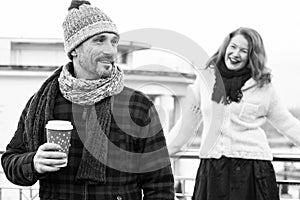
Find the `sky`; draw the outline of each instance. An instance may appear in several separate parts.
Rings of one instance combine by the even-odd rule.
[[[153,0],[149,1],[143,0],[91,0],[92,5],[97,6],[110,16],[116,24],[121,34],[134,30],[149,28],[165,29],[179,33],[190,39],[199,45],[206,51],[208,55],[212,55],[218,48],[227,34],[239,27],[251,27],[258,31],[262,36],[265,46],[268,58],[267,66],[272,70],[273,78],[273,82],[277,89],[279,94],[289,107],[300,106],[300,90],[298,86],[300,85],[300,66],[298,59],[300,56],[300,23],[299,0],[253,0],[249,1],[241,0]],[[18,0],[1,1],[0,12],[0,37],[49,38],[62,38],[62,22],[67,13],[67,9],[70,3],[70,0],[28,0],[24,1]]]

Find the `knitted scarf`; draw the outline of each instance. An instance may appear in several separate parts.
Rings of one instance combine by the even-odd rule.
[[[63,68],[58,80],[60,89],[64,97],[73,103],[86,106],[92,105],[91,110],[86,120],[86,129],[85,131],[86,137],[82,154],[82,158],[77,173],[76,180],[87,182],[90,184],[96,184],[100,182],[106,182],[106,165],[108,149],[108,142],[107,137],[109,136],[111,121],[111,114],[112,96],[121,92],[124,88],[123,75],[122,71],[118,67],[114,66],[112,70],[112,74],[109,78],[94,80],[90,80],[78,79],[72,76],[70,72],[71,66],[66,64]],[[76,120],[75,125],[76,127]]]
[[[24,140],[26,148],[29,152],[36,151],[40,145],[47,141],[46,136],[45,129],[45,125],[49,120],[53,119],[53,113],[55,101],[55,97],[59,89],[58,82],[58,78],[62,68],[60,67],[49,77],[47,79],[41,86],[39,90],[34,94],[28,102],[26,106],[27,109],[24,120],[24,126],[22,125],[21,120],[19,121],[18,128],[24,135]]]
[[[76,180],[82,182],[86,182],[90,184],[96,184],[100,182],[106,182],[106,168],[108,149],[108,139],[110,131],[111,119],[111,108],[113,97],[107,97],[100,102],[95,105],[91,107],[91,110],[86,120],[86,124],[85,133],[86,137],[82,154],[82,158],[76,176]],[[75,126],[77,122],[74,120]]]
[[[247,67],[243,67],[242,69],[236,71],[234,70],[229,70],[226,66],[223,59],[221,59],[221,61],[216,65],[218,69],[215,69],[215,73],[216,81],[214,87],[212,96],[212,100],[218,103],[229,104],[233,101],[236,102],[240,102],[242,98],[243,95],[241,89],[245,83],[245,82],[251,78],[251,71],[252,70]]]
[[[109,77],[104,79],[90,80],[78,79],[71,75],[70,71],[72,66],[69,64],[64,66],[60,75],[59,80],[58,78],[60,90],[65,98],[73,103],[81,105],[93,105],[105,98],[119,93],[123,90],[124,85],[123,78],[123,73],[119,67],[114,66],[112,70],[112,75]]]
[[[111,114],[112,96],[121,92],[124,86],[123,81],[123,72],[115,66],[113,74],[109,80],[99,80],[100,84],[96,87],[98,81],[91,81],[91,84],[94,89],[94,91],[87,89],[88,85],[88,81],[76,79],[69,73],[65,72],[72,66],[72,63],[68,63],[67,65],[56,70],[42,85],[36,94],[32,97],[28,103],[28,109],[24,121],[24,127],[20,123],[17,128],[24,133],[26,147],[28,151],[34,151],[38,149],[38,147],[46,141],[45,125],[47,121],[53,119],[53,113],[55,100],[55,96],[60,88],[63,96],[72,102],[72,100],[81,105],[96,105],[94,109],[92,109],[89,119],[87,120],[86,131],[87,137],[85,141],[81,161],[76,178],[79,180],[83,180],[91,184],[102,182],[106,182],[106,166],[101,162],[105,162],[107,157],[107,139],[105,135],[107,135],[108,137],[111,120]],[[88,93],[90,99],[85,98],[83,95],[84,91]],[[103,90],[100,89],[103,85]],[[71,90],[72,92],[67,92]]]

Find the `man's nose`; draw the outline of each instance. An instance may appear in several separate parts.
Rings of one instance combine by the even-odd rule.
[[[104,44],[103,49],[103,53],[109,55],[114,55],[115,54],[117,50],[116,47],[115,47],[110,43],[108,42]]]

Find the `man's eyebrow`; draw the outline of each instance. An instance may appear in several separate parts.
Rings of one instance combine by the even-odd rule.
[[[102,38],[107,36],[105,35],[96,35],[96,38],[100,38],[101,37]]]
[[[118,39],[119,41],[120,37],[116,35],[117,36],[115,36],[111,39]]]

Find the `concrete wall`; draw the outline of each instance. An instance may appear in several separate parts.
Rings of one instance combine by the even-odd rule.
[[[10,64],[10,60],[11,46],[11,42],[8,40],[4,38],[0,38],[0,56],[1,54],[0,61],[0,65],[6,65]]]

